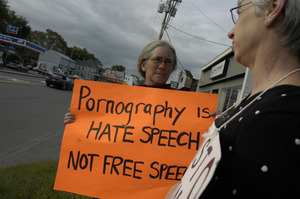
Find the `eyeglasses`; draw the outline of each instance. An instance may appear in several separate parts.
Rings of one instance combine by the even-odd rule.
[[[164,64],[168,66],[172,66],[173,64],[173,62],[169,59],[164,59],[160,57],[155,57],[157,58],[149,58],[150,60],[154,62],[154,64],[159,65],[163,62],[164,62]]]
[[[233,11],[242,7],[249,4],[253,3],[254,2],[250,2],[243,4],[239,6],[235,7],[231,9],[230,10],[232,19],[234,24],[236,24],[237,21],[239,17],[240,12],[237,10],[237,13],[234,13]]]

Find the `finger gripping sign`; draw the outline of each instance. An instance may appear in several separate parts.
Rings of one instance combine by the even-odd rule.
[[[54,189],[103,199],[136,198],[164,198],[170,188],[181,179],[204,139],[201,135],[207,131],[214,118],[210,117],[209,113],[215,111],[217,107],[217,95],[192,92],[176,91],[172,90],[130,86],[82,80],[75,80],[70,111],[76,115],[76,121],[66,125],[61,147],[60,158],[55,182]]]

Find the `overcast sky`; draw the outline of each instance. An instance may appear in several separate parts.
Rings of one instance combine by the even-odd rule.
[[[89,52],[94,54],[102,63],[104,68],[109,68],[113,65],[125,65],[127,73],[137,75],[136,65],[139,54],[145,45],[152,41],[157,40],[161,27],[164,15],[157,12],[158,4],[167,0],[7,0],[11,10],[15,10],[17,14],[23,16],[28,20],[32,30],[44,31],[48,28],[60,34],[65,40],[69,47],[78,46],[82,48],[86,48]],[[237,0],[183,0],[178,6],[176,16],[169,22],[168,34],[164,33],[162,39],[170,41],[177,51],[177,55],[180,62],[178,69],[185,69],[191,71],[193,75],[197,80],[200,76],[200,69],[210,61],[230,47],[231,43],[230,39],[228,39],[227,34],[233,26],[229,9],[237,5]]]

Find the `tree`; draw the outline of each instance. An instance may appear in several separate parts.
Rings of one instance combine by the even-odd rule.
[[[20,60],[19,56],[15,54],[10,53],[10,54],[7,55],[6,61],[7,63],[10,62],[19,62]]]
[[[86,48],[81,49],[81,48],[74,46],[73,47],[69,47],[67,51],[67,55],[73,59],[76,60],[90,60],[99,61],[94,55],[94,54],[89,53]]]
[[[9,8],[6,0],[0,0],[0,31],[1,33],[5,33],[6,31],[6,27],[9,21],[9,16],[8,11],[9,13]]]
[[[73,59],[82,60],[89,60],[100,61],[94,55],[88,52],[86,48],[82,49],[78,47],[68,47],[66,42],[61,35],[54,31],[50,29],[46,29],[46,32],[38,31],[32,31],[26,18],[17,15],[15,11],[10,11],[7,0],[0,0],[0,32],[5,34],[7,25],[15,26],[19,28],[18,34],[15,36],[20,38],[25,39],[38,45],[48,50],[54,50],[66,55],[67,55]],[[14,46],[21,57],[26,57],[32,59],[38,59],[39,53],[33,51],[19,46]]]
[[[124,72],[126,68],[122,65],[113,65],[111,69],[117,71],[119,71]]]
[[[88,52],[86,48],[81,49],[81,48],[75,46],[71,47],[67,47],[67,42],[63,39],[61,35],[60,36],[57,32],[50,30],[52,29],[47,29],[46,32],[38,31],[32,31],[28,39],[30,41],[46,49],[47,50],[54,50],[66,55],[70,57],[75,60],[87,60],[91,59],[97,61],[99,61],[94,55]]]
[[[17,15],[15,11],[11,11],[9,8],[7,1],[8,0],[0,0],[0,32],[2,33],[6,33],[6,31],[7,25],[11,25],[19,28],[17,36],[16,34],[17,37],[25,39],[30,33],[31,32],[31,28],[29,25],[29,23],[25,17],[19,16]]]
[[[20,38],[26,39],[29,35],[31,32],[31,26],[30,28],[29,23],[26,18],[22,16],[18,16],[15,11],[9,11],[9,16],[10,16],[9,20],[9,24],[7,25],[12,25],[16,27],[18,27],[18,34],[16,35],[19,39]]]
[[[28,38],[28,40],[46,49],[47,50],[54,50],[59,52],[63,54],[66,54],[68,50],[67,42],[63,39],[61,35],[60,36],[57,32],[50,30],[52,29],[46,29],[46,32],[38,31],[32,31]]]
[[[17,27],[18,27],[18,31],[17,35],[12,35],[12,36],[25,39],[27,38],[31,31],[31,26],[30,28],[29,23],[26,18],[17,15],[15,11],[10,10],[8,5],[7,0],[0,0],[0,32],[8,35],[11,33],[6,33],[6,31],[7,25],[11,25]],[[32,50],[30,54],[25,51],[30,51],[23,47],[16,45],[11,44],[9,45],[13,45],[20,56],[21,57],[22,57],[26,54],[33,55],[33,57],[36,57],[36,53],[32,53]]]

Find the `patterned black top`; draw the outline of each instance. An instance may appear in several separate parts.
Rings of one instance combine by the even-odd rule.
[[[269,90],[233,120],[220,130],[220,137],[222,157],[212,180],[200,198],[202,199],[241,198],[263,198],[267,199],[282,198],[300,198],[300,87],[288,85],[284,85],[275,87]],[[229,118],[244,107],[259,94],[243,101],[230,113]],[[220,121],[216,121],[216,126],[220,125]]]

